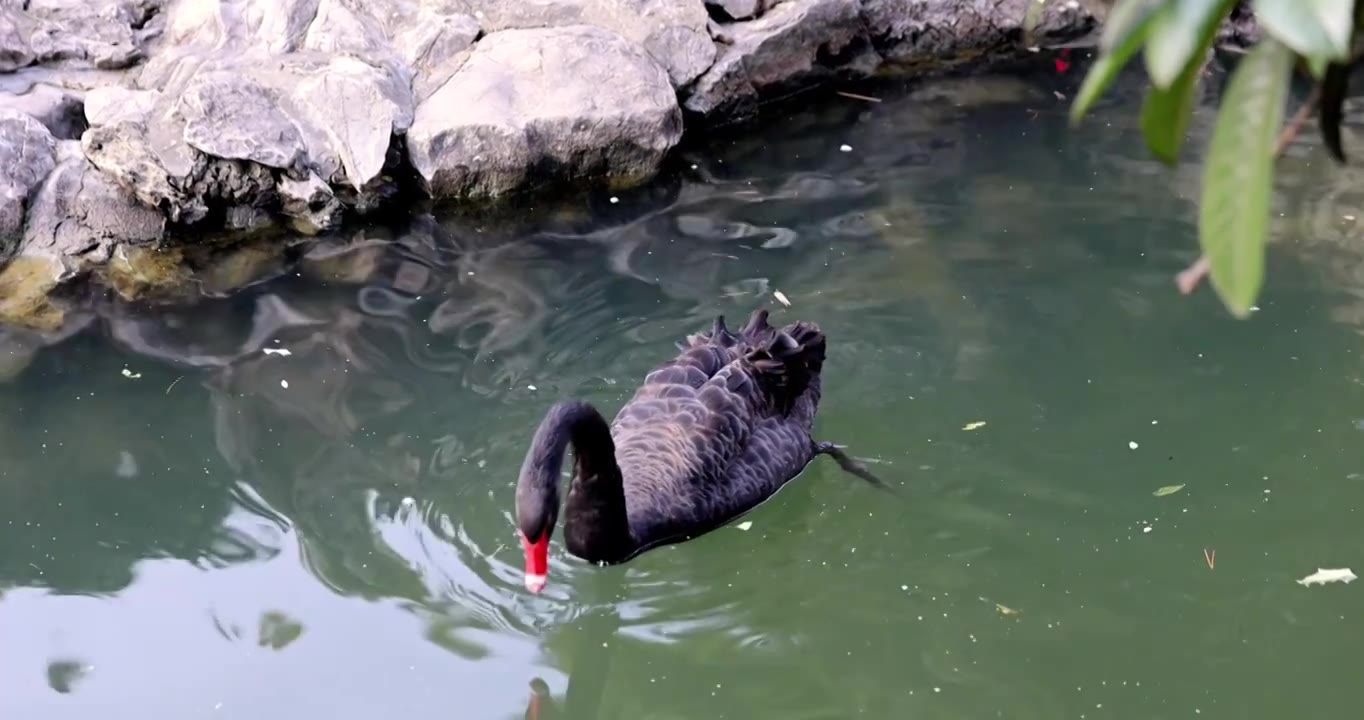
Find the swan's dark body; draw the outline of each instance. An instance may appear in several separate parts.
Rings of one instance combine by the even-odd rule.
[[[692,335],[679,344],[680,355],[652,370],[610,425],[587,402],[567,401],[554,404],[540,424],[522,468],[517,491],[517,523],[526,546],[529,579],[531,544],[547,542],[557,518],[561,461],[568,444],[574,447],[575,466],[565,506],[564,541],[569,552],[585,560],[605,564],[622,562],[650,548],[700,535],[753,509],[797,475],[819,453],[833,454],[845,468],[864,475],[833,444],[814,442],[811,432],[820,399],[826,339],[817,325],[800,321],[779,329],[769,325],[767,310],[758,310],[739,333],[729,332],[720,316],[710,331]]]

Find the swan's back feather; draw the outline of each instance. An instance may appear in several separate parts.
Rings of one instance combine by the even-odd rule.
[[[814,454],[810,432],[820,395],[820,376],[825,354],[825,337],[816,325],[803,321],[778,329],[767,323],[768,311],[758,310],[737,334],[728,330],[720,317],[709,331],[687,336],[677,357],[655,368],[613,421],[612,434],[623,479],[631,534],[640,545],[656,544],[676,536],[706,530],[755,506],[800,472]]]

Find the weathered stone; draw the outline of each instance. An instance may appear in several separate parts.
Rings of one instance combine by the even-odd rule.
[[[821,57],[843,55],[856,50],[858,41],[864,40],[858,0],[785,0],[755,21],[724,26],[723,34],[717,39],[726,44],[715,64],[697,81],[684,106],[690,111],[702,114],[726,113],[758,99],[764,92],[787,85],[803,82],[828,73],[830,69],[820,64]]]
[[[70,140],[79,138],[87,124],[84,119],[80,97],[63,88],[40,82],[31,85],[25,91],[16,93],[0,90],[0,108],[9,108],[31,116],[45,126],[56,139]]]
[[[745,20],[755,18],[763,12],[763,0],[706,0],[707,6],[722,13],[727,20]]]
[[[305,151],[302,137],[296,125],[279,107],[278,97],[274,93],[242,75],[230,72],[209,72],[196,75],[180,98],[176,110],[185,119],[184,138],[188,144],[204,153],[218,157],[251,161],[268,167],[287,169],[294,167]]]
[[[15,2],[0,4],[0,72],[7,72],[33,64],[58,64],[71,67],[124,68],[142,59],[145,42],[157,32],[153,19],[159,11],[163,0],[30,0],[22,4]]]
[[[478,19],[488,33],[504,30],[589,25],[612,31],[647,50],[667,71],[674,86],[681,87],[696,79],[715,59],[715,48],[707,30],[708,16],[701,0],[540,0],[536,2],[508,2],[504,0],[450,0]]]
[[[64,141],[60,147],[61,162],[48,176],[33,201],[25,228],[22,252],[25,256],[44,255],[62,260],[69,274],[82,272],[89,262],[107,258],[113,246],[120,243],[150,243],[159,239],[164,232],[165,220],[161,214],[138,203],[90,164],[82,155],[77,141]]]
[[[925,64],[947,65],[958,59],[981,51],[1011,45],[1020,34],[1032,0],[861,0],[863,20],[876,48],[886,62],[918,67]],[[1038,39],[1069,39],[1088,30],[1094,19],[1079,2],[1049,2],[1044,4],[1033,34]]]
[[[339,221],[343,208],[330,187],[314,174],[309,174],[307,178],[301,181],[285,178],[280,181],[279,188],[283,211],[295,220],[295,227],[308,234],[314,234],[326,228],[334,227]]]
[[[44,126],[32,117],[13,109],[0,108],[0,264],[13,254],[22,232],[25,208],[34,192],[56,165],[56,141]]]
[[[649,56],[614,33],[585,25],[565,28],[503,31],[484,38],[460,71],[419,107],[408,140],[412,163],[435,196],[490,196],[516,189],[533,166],[549,166],[558,177],[602,176],[628,179],[652,174],[666,152],[681,138],[681,114],[666,73]]]
[[[471,47],[482,31],[476,19],[466,14],[444,15],[428,12],[424,8],[422,13],[407,24],[395,37],[394,42],[402,53],[404,61],[413,69],[414,75],[412,89],[415,101],[419,103],[446,82],[466,61]]]

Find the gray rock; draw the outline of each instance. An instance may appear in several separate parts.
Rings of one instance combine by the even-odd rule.
[[[716,51],[707,29],[709,19],[702,0],[538,0],[534,2],[509,2],[505,0],[448,0],[477,18],[487,33],[503,30],[589,25],[610,30],[646,49],[667,71],[674,86],[681,87],[693,81],[714,61]]]
[[[763,9],[763,0],[706,0],[706,5],[720,11],[731,20],[745,20],[754,18],[761,14]]]
[[[55,85],[40,82],[33,84],[22,92],[16,93],[0,90],[0,107],[14,109],[29,115],[43,124],[56,139],[77,139],[86,126],[79,96]]]
[[[829,73],[831,69],[820,64],[820,57],[845,55],[865,42],[858,0],[787,0],[772,8],[758,20],[724,26],[720,39],[726,46],[712,67],[698,79],[685,103],[687,110],[701,114],[727,114],[755,101],[765,92],[782,86],[809,81]]]
[[[33,64],[58,64],[68,67],[125,68],[142,59],[144,44],[159,31],[153,20],[160,10],[163,0],[30,0],[24,3],[13,2],[0,4],[0,71],[10,71]]]
[[[950,64],[960,56],[977,51],[1006,47],[1015,44],[1032,0],[862,0],[862,14],[867,30],[885,62],[919,67],[926,63],[939,66]],[[1044,4],[1034,36],[1040,39],[1070,39],[1089,30],[1094,18],[1077,2],[1049,2]]]
[[[305,180],[299,181],[287,178],[280,181],[279,190],[284,212],[295,219],[295,227],[309,234],[314,234],[338,224],[343,208],[330,187],[315,174],[309,174]]]
[[[34,199],[28,215],[21,254],[27,256],[43,255],[60,260],[71,274],[80,272],[93,262],[106,260],[117,243],[150,243],[160,239],[164,231],[165,219],[161,213],[138,203],[84,158],[76,141],[63,141],[61,151],[62,161],[49,175]]]
[[[8,259],[13,253],[22,232],[25,208],[34,191],[56,166],[56,141],[43,125],[28,115],[9,108],[0,108],[0,263]]]
[[[207,154],[222,158],[252,161],[268,167],[286,169],[294,167],[306,151],[301,134],[291,118],[280,109],[277,95],[249,78],[235,72],[202,72],[195,76],[179,99],[176,110],[184,120],[184,140],[191,146]],[[347,98],[334,98],[339,103]]]
[[[509,30],[491,34],[479,42],[463,68],[419,107],[407,138],[411,161],[434,196],[493,196],[522,186],[531,168],[549,168],[560,178],[591,176],[636,178],[653,174],[665,153],[681,139],[682,119],[667,73],[646,53],[614,33],[585,25],[549,29]]]
[[[158,91],[133,90],[119,86],[104,86],[85,93],[84,112],[87,122],[91,125],[112,125],[125,121],[142,122],[152,111],[161,95]]]

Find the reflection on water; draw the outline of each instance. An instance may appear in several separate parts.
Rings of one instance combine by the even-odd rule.
[[[1250,323],[1231,322],[1210,293],[1180,298],[1172,276],[1195,256],[1196,163],[1162,169],[1141,148],[1130,87],[1079,130],[1065,124],[1070,78],[1046,75],[882,89],[883,104],[831,100],[760,129],[684,149],[665,178],[640,190],[469,214],[423,212],[311,241],[293,264],[247,263],[265,278],[234,295],[206,280],[199,301],[171,308],[100,300],[57,338],[5,329],[0,343],[0,671],[5,716],[296,717],[413,714],[485,718],[1286,717],[1308,696],[1322,717],[1349,716],[1353,587],[1301,588],[1291,581],[1317,568],[1358,564],[1356,509],[1364,498],[1359,442],[1364,281],[1356,240],[1364,206],[1356,169],[1331,167],[1309,136],[1288,153],[1263,311]],[[777,314],[819,321],[832,339],[819,435],[848,445],[907,495],[893,503],[820,461],[753,517],[747,533],[731,527],[613,568],[590,568],[555,549],[555,581],[541,597],[524,594],[511,514],[514,477],[533,426],[554,398],[583,397],[612,413],[676,340],[722,313],[740,318],[779,290],[794,303]],[[1195,149],[1209,133],[1209,111],[1194,120]],[[1175,483],[1186,489],[1159,499],[1151,491]]]

